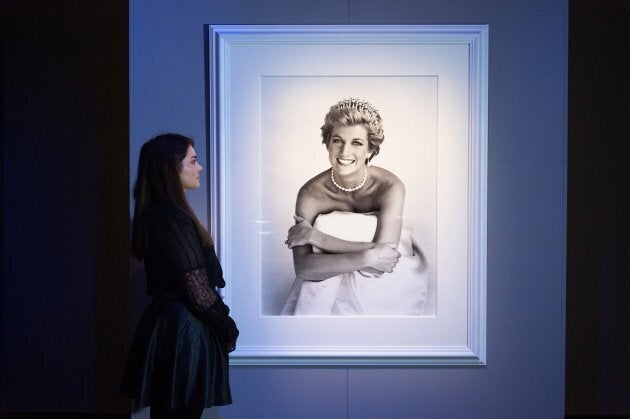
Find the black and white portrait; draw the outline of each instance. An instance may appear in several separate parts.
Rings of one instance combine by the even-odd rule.
[[[361,26],[218,26],[210,32],[211,55],[209,96],[211,176],[210,213],[219,258],[231,280],[222,297],[238,314],[243,336],[233,358],[245,364],[271,363],[286,364],[404,363],[419,364],[484,363],[485,345],[485,288],[487,27]]]
[[[261,316],[431,316],[435,314],[436,282],[436,235],[437,77],[262,77],[261,84],[261,122],[263,142],[261,146],[261,221],[274,226],[274,231],[261,235]],[[285,232],[275,230],[281,225],[286,226]]]

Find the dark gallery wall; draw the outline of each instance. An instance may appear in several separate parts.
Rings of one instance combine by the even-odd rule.
[[[2,0],[2,284],[0,359],[0,412],[57,412],[128,411],[128,402],[116,396],[114,390],[128,342],[129,310],[127,238],[128,234],[128,129],[128,1],[35,0]]]
[[[130,10],[131,80],[131,114],[130,161],[133,172],[140,144],[155,133],[167,130],[181,131],[198,139],[206,139],[204,57],[204,24],[488,24],[490,29],[488,179],[488,276],[487,367],[477,368],[252,367],[232,367],[231,373],[235,404],[218,410],[223,418],[332,417],[350,418],[371,417],[562,417],[564,409],[564,332],[566,185],[567,1],[498,2],[489,0],[366,0],[362,1],[326,0],[318,2],[289,0],[189,1],[184,4],[173,0],[133,0]],[[195,210],[206,215],[208,203],[204,192],[193,195]],[[198,153],[204,156],[208,150],[199,146]]]
[[[630,207],[628,203],[630,171],[630,124],[630,50],[627,44],[630,34],[630,1],[609,0],[599,1],[573,0],[570,4],[569,49],[569,147],[567,247],[566,414],[630,415],[630,334],[626,325],[629,311],[627,302],[630,296]]]

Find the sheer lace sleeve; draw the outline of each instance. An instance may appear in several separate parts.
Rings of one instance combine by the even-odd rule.
[[[200,268],[181,274],[182,287],[186,293],[191,307],[195,311],[200,312],[207,309],[218,301],[218,296],[210,287],[208,281],[206,270],[205,268]]]
[[[155,229],[159,234],[157,239],[161,252],[161,256],[170,267],[178,283],[174,285],[180,290],[179,294],[193,312],[200,313],[217,303],[222,301],[211,285],[207,274],[206,265],[207,260],[193,222],[186,214],[172,213],[161,217]]]
[[[229,308],[223,302],[214,289],[209,286],[205,268],[199,268],[192,271],[186,272],[182,274],[183,287],[188,296],[188,303],[191,308],[201,319],[212,327],[222,339],[225,345],[225,349],[229,352],[233,351],[236,346],[236,342],[239,332],[234,321],[229,315]]]
[[[192,220],[186,214],[169,214],[165,217],[161,217],[159,224],[155,226],[154,231],[158,231],[156,240],[160,249],[161,256],[170,267],[177,281],[176,287],[180,290],[179,294],[188,308],[206,323],[213,327],[226,343],[228,350],[233,350],[238,334],[238,330],[229,315],[229,308],[224,303],[209,280],[207,269],[218,270],[213,266],[206,266],[208,260]],[[222,272],[218,272],[222,282]],[[219,264],[216,259],[214,263]]]

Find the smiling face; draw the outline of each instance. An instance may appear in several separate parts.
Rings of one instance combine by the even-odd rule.
[[[329,155],[329,159],[333,169],[338,176],[348,176],[355,175],[360,178],[364,173],[363,168],[370,155],[368,137],[368,132],[365,126],[361,125],[352,125],[348,126],[335,126],[332,130],[327,148]]]
[[[203,168],[198,162],[194,148],[189,145],[186,156],[181,163],[181,169],[179,173],[180,180],[182,185],[185,190],[190,189],[197,189],[200,185],[200,173]]]

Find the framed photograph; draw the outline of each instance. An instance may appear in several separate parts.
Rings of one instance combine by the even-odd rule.
[[[228,286],[222,292],[241,331],[236,351],[230,355],[234,365],[485,365],[486,317],[486,211],[488,26],[246,26],[218,25],[208,27],[208,99],[210,227]]]

